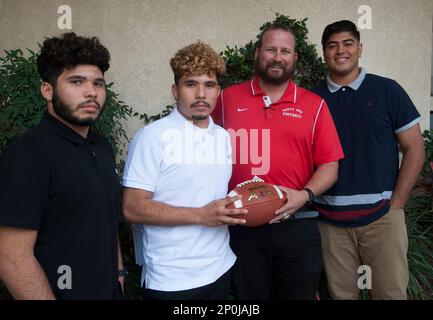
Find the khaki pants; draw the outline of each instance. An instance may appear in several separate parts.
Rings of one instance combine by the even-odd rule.
[[[358,274],[358,266],[365,265],[371,268],[371,287],[370,294],[372,299],[407,299],[406,291],[409,277],[407,259],[408,241],[403,209],[392,209],[377,221],[363,227],[351,228],[338,227],[323,223],[319,223],[319,228],[321,235],[323,256],[329,291],[333,299],[358,299],[359,293],[358,280],[364,273]]]

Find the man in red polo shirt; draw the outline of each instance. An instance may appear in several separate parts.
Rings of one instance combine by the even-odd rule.
[[[292,31],[285,26],[275,23],[264,30],[260,36],[256,46],[254,67],[255,75],[252,80],[229,87],[222,92],[213,117],[231,133],[234,165],[230,187],[257,176],[268,182],[279,186],[287,195],[288,201],[286,205],[275,212],[275,217],[270,224],[255,228],[240,226],[230,227],[231,246],[238,258],[233,271],[233,283],[235,296],[240,299],[311,299],[315,297],[322,268],[322,260],[320,238],[316,218],[319,214],[308,207],[315,197],[330,188],[336,182],[338,169],[338,160],[344,157],[335,127],[326,104],[322,98],[298,86],[291,80],[297,59],[296,40]]]

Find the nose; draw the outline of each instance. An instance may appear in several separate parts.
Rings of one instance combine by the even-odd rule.
[[[86,97],[90,97],[95,98],[97,95],[95,88],[95,87],[92,82],[88,82],[85,88],[85,95]]]
[[[337,54],[341,54],[344,53],[344,46],[342,44],[338,44],[337,46],[337,50],[336,52]]]
[[[282,55],[280,51],[275,51],[273,58],[273,60],[277,61],[281,61],[282,59]]]
[[[196,98],[199,99],[204,99],[206,95],[205,93],[205,89],[204,85],[201,85],[201,84],[197,86],[196,94]]]

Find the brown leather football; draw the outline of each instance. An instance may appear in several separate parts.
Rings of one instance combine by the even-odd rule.
[[[255,227],[263,225],[267,223],[275,217],[275,211],[283,206],[287,200],[286,195],[277,187],[262,180],[248,180],[237,185],[228,195],[233,197],[239,194],[242,195],[242,199],[236,201],[228,205],[227,208],[244,208],[248,210],[248,214],[238,215],[233,215],[234,218],[246,219],[246,226]]]

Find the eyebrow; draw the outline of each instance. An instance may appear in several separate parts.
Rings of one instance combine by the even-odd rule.
[[[199,81],[191,79],[187,79],[183,81],[185,82],[183,83],[195,84],[199,83]],[[218,84],[217,81],[213,80],[209,80],[204,82],[206,84]]]
[[[217,81],[211,80],[207,81],[206,80],[205,84],[213,84],[217,85],[218,84]]]
[[[355,42],[355,39],[351,38],[346,38],[348,39],[344,39],[340,41],[328,41],[326,45],[332,44],[336,44],[342,42],[340,43],[351,42]]]
[[[277,46],[273,45],[269,45],[267,46],[263,45],[262,47],[266,49],[277,49],[279,48]],[[293,48],[291,47],[281,47],[278,49],[284,50],[293,50]]]
[[[71,75],[67,77],[66,80],[87,80],[87,77],[79,75]],[[96,78],[93,80],[99,82],[104,82],[105,84],[105,79],[100,77]]]

